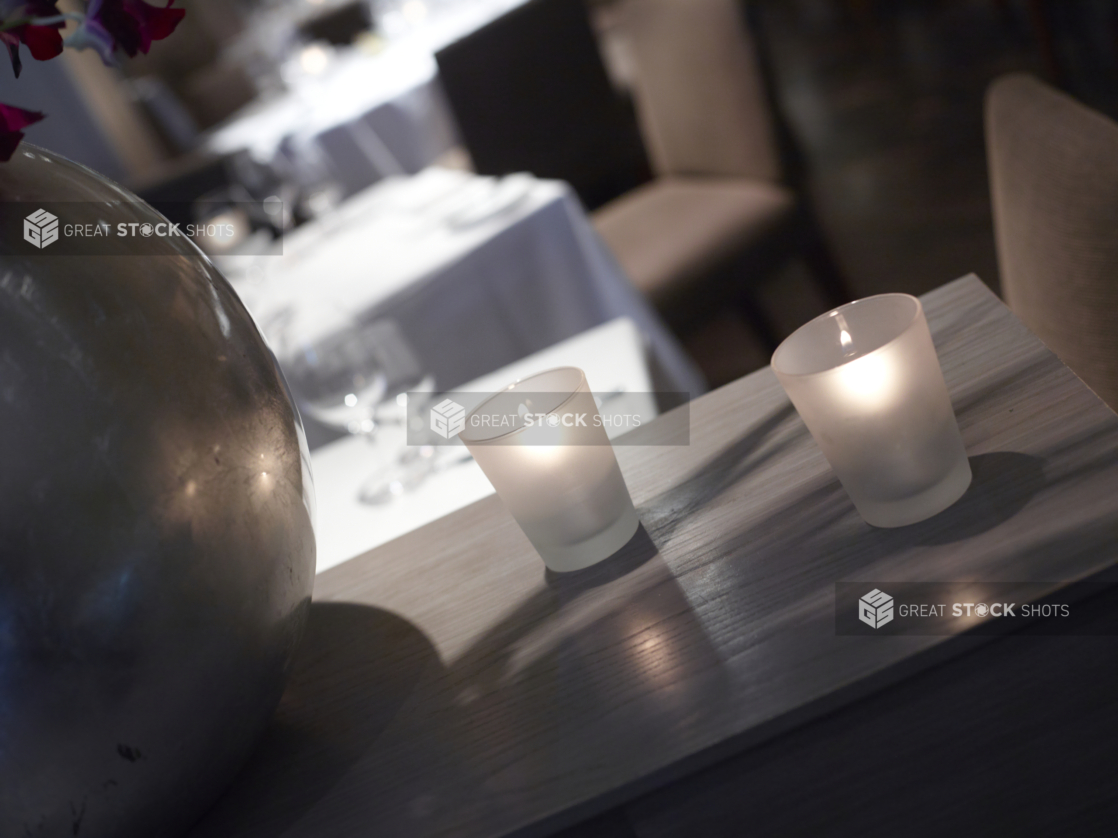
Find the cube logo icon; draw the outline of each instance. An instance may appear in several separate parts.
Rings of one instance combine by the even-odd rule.
[[[42,249],[59,239],[59,223],[57,217],[43,209],[39,209],[25,218],[24,223],[24,240],[38,248]]]
[[[465,428],[465,408],[448,398],[432,408],[430,420],[431,429],[445,439],[449,439]]]
[[[876,588],[860,598],[858,605],[859,620],[876,629],[892,621],[894,616],[894,601],[892,597],[884,592]]]

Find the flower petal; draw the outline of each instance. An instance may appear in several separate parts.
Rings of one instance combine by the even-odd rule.
[[[44,118],[45,114],[0,103],[0,162],[8,161],[24,136],[22,129]]]
[[[0,32],[0,42],[7,48],[13,71],[15,77],[19,78],[22,68],[22,64],[19,52],[20,42],[18,36],[9,31]]]
[[[33,58],[42,61],[48,60],[55,57],[63,51],[63,41],[58,28],[49,26],[25,25],[18,28],[20,40],[27,45]]]
[[[46,114],[0,103],[0,130],[20,130],[43,119]]]
[[[87,17],[74,32],[67,36],[64,42],[66,46],[76,49],[92,49],[97,52],[106,66],[116,66],[114,55],[117,44],[110,32],[95,18]]]
[[[142,0],[124,0],[125,9],[137,19],[148,48],[152,41],[165,39],[172,33],[185,15],[185,10],[171,8],[175,0],[169,0],[165,8],[152,7]]]
[[[107,34],[118,48],[131,57],[136,55],[140,50],[142,40],[139,23],[136,18],[125,10],[123,0],[93,0],[87,9],[84,26],[88,28],[96,28]]]
[[[165,38],[171,34],[185,14],[185,10],[170,8],[175,0],[170,0],[164,8],[154,7],[141,0],[92,0],[87,7],[85,21],[81,26],[86,32],[72,35],[77,46],[96,48],[106,63],[111,60],[106,57],[118,48],[130,57],[148,52],[153,41]],[[106,46],[106,39],[110,39],[114,47]]]

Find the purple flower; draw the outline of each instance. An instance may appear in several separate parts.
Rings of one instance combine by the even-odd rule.
[[[94,48],[106,64],[113,64],[113,54],[118,48],[130,57],[148,52],[153,41],[164,39],[172,33],[185,14],[185,10],[171,8],[175,0],[168,0],[166,7],[161,8],[152,6],[141,0],[90,0],[85,19],[77,31],[68,38],[68,44],[78,48]]]
[[[8,161],[23,137],[22,129],[44,118],[44,114],[0,103],[0,162]]]
[[[66,46],[78,49],[90,48],[96,51],[107,66],[115,66],[113,55],[116,48],[116,41],[101,21],[101,12],[102,0],[92,0],[89,4],[85,18],[74,32],[67,37],[65,42]]]
[[[19,77],[21,70],[20,45],[26,45],[34,59],[47,60],[60,54],[64,46],[95,49],[106,64],[112,65],[114,54],[118,49],[130,56],[147,52],[154,41],[169,37],[185,14],[184,10],[172,8],[174,0],[168,0],[164,7],[152,6],[142,0],[89,0],[85,15],[59,13],[56,0],[0,0],[0,43],[7,47],[15,75]],[[21,129],[44,118],[44,114],[0,103],[0,162],[7,162],[24,136]],[[80,20],[78,28],[63,42],[60,31],[68,20]]]

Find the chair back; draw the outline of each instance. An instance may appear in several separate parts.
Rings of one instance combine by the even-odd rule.
[[[743,12],[742,0],[626,0],[625,26],[635,65],[634,92],[641,128],[655,171],[661,175],[713,175],[778,181],[782,178],[781,155],[775,121],[755,45]]]
[[[496,176],[524,170],[541,177],[566,180],[591,210],[652,178],[636,120],[608,77],[583,0],[531,0],[436,53],[440,79],[477,172]]]
[[[1112,408],[1118,409],[1118,124],[1028,75],[1015,73],[993,82],[987,94],[985,114],[987,145],[998,258],[1003,296],[1013,311],[1081,378]]]

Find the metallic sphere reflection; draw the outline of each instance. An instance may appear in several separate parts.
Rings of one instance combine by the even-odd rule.
[[[0,835],[169,836],[183,833],[214,800],[238,770],[279,699],[290,657],[304,624],[314,577],[313,490],[301,424],[273,358],[231,287],[187,240],[152,237],[129,238],[119,254],[83,258],[26,253],[18,241],[0,240],[0,790]],[[81,167],[27,145],[0,169],[0,201],[70,201],[75,223],[96,220],[158,223],[161,217],[129,194]]]

